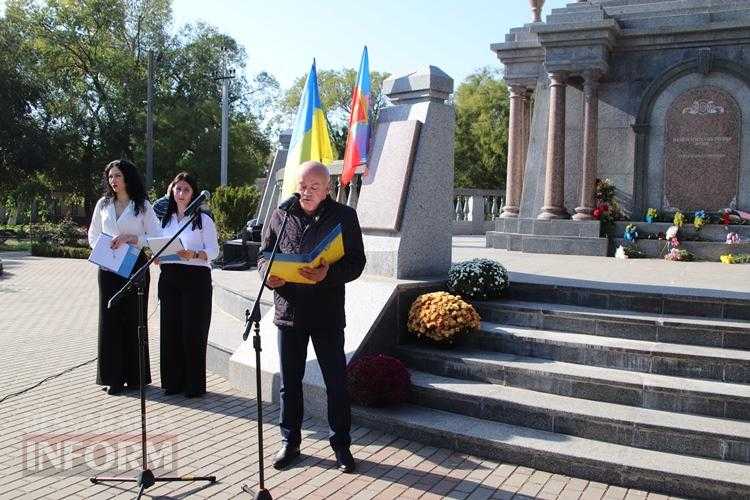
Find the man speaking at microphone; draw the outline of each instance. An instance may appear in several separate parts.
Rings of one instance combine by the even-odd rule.
[[[332,200],[329,194],[329,171],[322,163],[308,161],[299,166],[298,191],[300,196],[298,202],[285,203],[274,211],[263,233],[262,246],[258,263],[258,271],[263,277],[267,264],[262,252],[270,252],[278,237],[279,253],[309,253],[337,224],[341,224],[344,248],[344,257],[331,265],[323,261],[317,268],[305,267],[298,272],[315,283],[310,285],[291,283],[271,274],[265,284],[274,290],[275,317],[273,322],[279,329],[278,338],[281,369],[281,413],[280,422],[282,445],[274,460],[274,465],[278,470],[287,467],[300,455],[301,431],[303,416],[302,382],[305,370],[308,341],[311,337],[327,390],[327,410],[330,429],[330,443],[335,453],[338,468],[345,472],[354,472],[355,464],[350,449],[351,409],[346,387],[346,359],[344,350],[345,304],[345,283],[355,280],[361,275],[366,263],[361,231],[355,209]],[[289,214],[287,225],[283,234],[279,234],[286,208]]]

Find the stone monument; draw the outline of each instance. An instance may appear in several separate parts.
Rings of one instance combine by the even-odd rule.
[[[490,45],[504,66],[510,97],[510,119],[506,205],[494,231],[487,233],[488,246],[535,252],[607,255],[606,240],[599,237],[599,222],[591,220],[595,179],[608,178],[614,183],[619,203],[628,217],[641,221],[647,208],[665,211],[719,210],[730,206],[750,210],[750,134],[741,134],[750,124],[750,2],[746,0],[709,1],[705,0],[590,0],[571,3],[542,19],[511,30],[503,42]],[[534,15],[543,2],[531,1]]]
[[[363,178],[357,209],[363,231],[367,262],[365,273],[395,278],[446,277],[451,260],[451,232],[435,229],[449,227],[452,221],[454,109],[446,101],[453,88],[453,80],[436,66],[426,66],[408,75],[388,78],[383,84],[383,91],[393,105],[381,110],[374,136],[368,172]]]

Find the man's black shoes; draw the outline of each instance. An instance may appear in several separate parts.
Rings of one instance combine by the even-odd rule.
[[[277,470],[281,470],[292,464],[296,458],[300,456],[300,450],[298,444],[297,446],[286,444],[285,443],[275,456],[274,462],[274,466]]]
[[[349,448],[344,448],[335,450],[336,462],[337,468],[341,471],[346,473],[350,473],[354,472],[355,468],[355,462]]]

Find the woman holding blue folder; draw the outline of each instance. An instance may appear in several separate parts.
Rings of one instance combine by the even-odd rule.
[[[167,395],[183,392],[186,397],[198,397],[206,393],[206,354],[212,307],[212,287],[210,262],[218,256],[219,250],[215,225],[210,216],[202,211],[180,235],[179,239],[184,249],[177,252],[176,256],[168,256],[160,260],[159,296],[161,304],[160,336],[161,350],[161,375],[162,387]],[[200,193],[194,176],[182,171],[172,181],[167,209],[162,219],[162,235],[171,237],[190,219],[184,214],[188,206]]]
[[[138,307],[136,294],[127,295],[111,309],[106,308],[109,300],[128,280],[113,272],[100,268],[98,273],[99,295],[99,314],[97,384],[108,386],[108,394],[120,394],[125,388],[134,389],[139,387]],[[111,248],[116,249],[123,245],[131,245],[140,250],[146,242],[146,235],[157,236],[160,232],[158,221],[146,197],[146,190],[135,166],[127,160],[114,160],[105,167],[103,178],[103,197],[97,202],[88,231],[88,242],[93,249],[102,233],[112,237]],[[133,268],[133,272],[146,263],[147,259],[141,251]],[[151,382],[147,351],[144,385]],[[146,271],[145,280],[147,297],[150,277]]]

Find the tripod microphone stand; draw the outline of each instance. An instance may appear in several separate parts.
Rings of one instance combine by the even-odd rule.
[[[259,471],[259,488],[257,492],[244,483],[241,490],[254,496],[254,500],[273,500],[270,492],[265,488],[264,481],[263,428],[263,415],[261,385],[261,348],[260,325],[261,318],[260,303],[264,288],[277,252],[281,235],[283,235],[287,224],[290,208],[297,203],[300,195],[297,194],[279,206],[285,212],[281,227],[275,242],[256,298],[252,310],[246,310],[246,323],[243,335],[243,340],[247,340],[252,327],[254,332],[253,339],[253,347],[255,351],[256,367],[255,371],[256,376],[257,428],[258,439]]]
[[[192,214],[189,219],[167,243],[151,257],[151,259],[134,273],[127,282],[108,302],[108,308],[110,309],[127,295],[136,290],[138,301],[139,378],[141,427],[141,455],[142,469],[135,478],[131,477],[93,477],[89,480],[94,484],[106,482],[135,482],[140,488],[136,499],[140,499],[146,489],[159,482],[182,482],[205,481],[212,483],[216,482],[216,476],[155,476],[148,466],[147,455],[146,406],[144,380],[145,376],[145,352],[147,344],[146,306],[147,302],[144,279],[151,263],[181,234],[183,230],[197,218],[201,213],[197,208],[200,204],[200,199],[208,198],[208,192],[203,192],[185,211],[189,212],[193,206]]]

